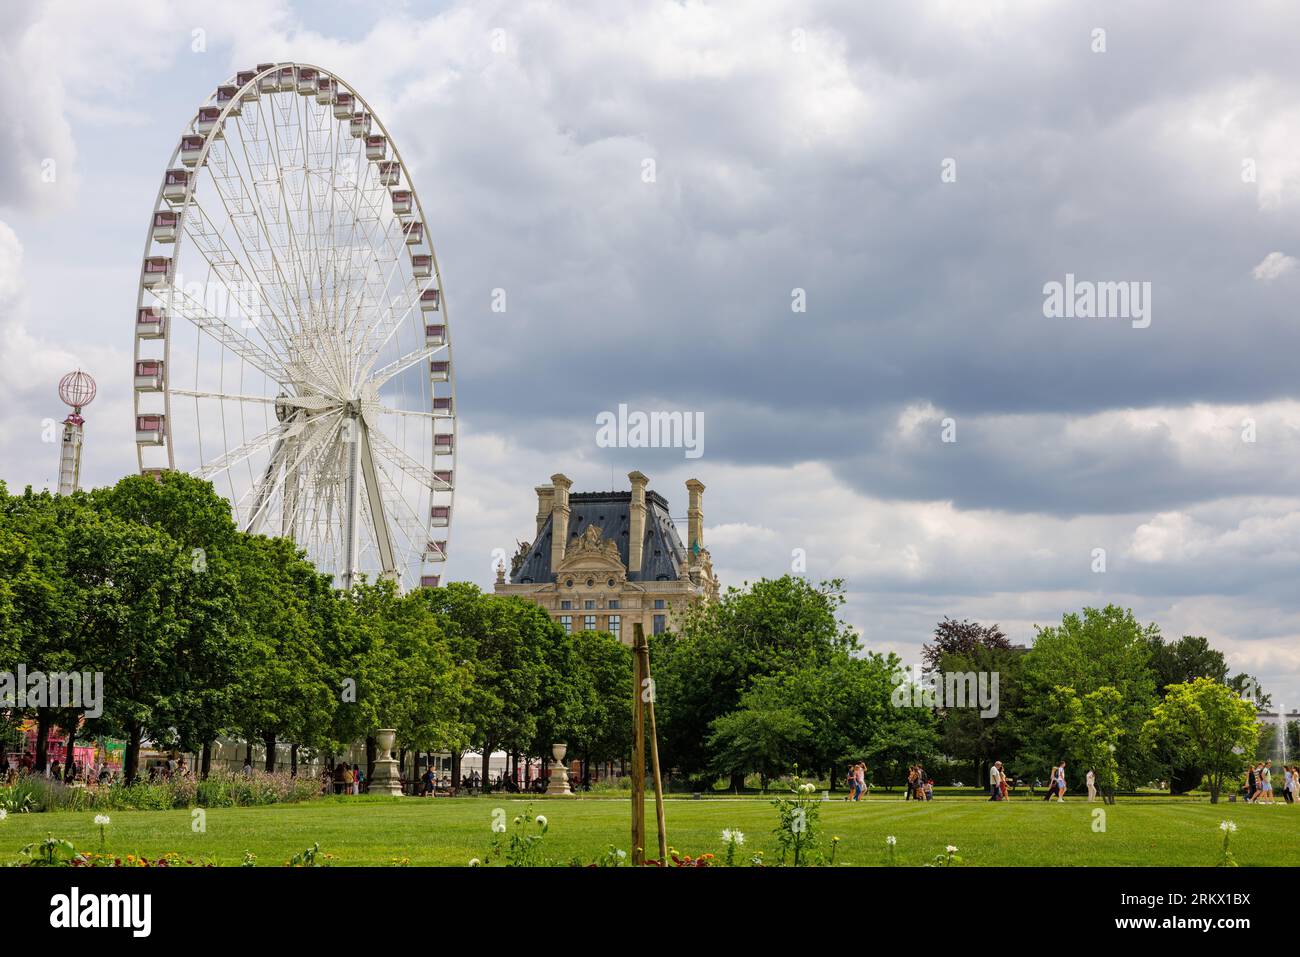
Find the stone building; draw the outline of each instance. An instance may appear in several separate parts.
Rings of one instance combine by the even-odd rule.
[[[717,598],[718,588],[708,551],[703,545],[702,483],[694,479],[686,481],[688,541],[684,546],[670,515],[668,502],[659,493],[647,489],[649,479],[637,470],[630,473],[631,491],[571,493],[571,481],[562,474],[552,475],[550,484],[536,487],[538,502],[535,537],[506,580],[505,568],[498,569],[496,594],[522,596],[546,609],[567,630],[606,630],[631,646],[634,622],[641,622],[647,635],[670,629],[675,616],[696,600]]]

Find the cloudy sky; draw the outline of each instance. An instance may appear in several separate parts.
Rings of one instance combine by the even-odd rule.
[[[56,482],[57,448],[42,441],[43,421],[63,416],[54,389],[60,374],[80,365],[97,376],[101,395],[90,408],[84,479],[99,485],[135,469],[129,371],[140,248],[160,176],[180,131],[216,84],[262,60],[322,64],[363,92],[398,142],[422,198],[441,265],[455,341],[461,442],[450,576],[490,583],[492,552],[531,534],[536,484],[563,470],[581,491],[623,487],[635,467],[684,515],[686,478],[705,482],[706,542],[726,583],[784,574],[802,549],[810,577],[846,580],[849,616],[870,648],[896,650],[910,660],[943,614],[999,622],[1017,641],[1085,604],[1121,602],[1172,636],[1203,633],[1285,702],[1300,703],[1300,328],[1293,306],[1300,288],[1300,7],[1277,1],[1214,9],[1180,3],[823,2],[672,3],[124,2],[7,0],[0,55],[0,472],[13,488]],[[704,453],[598,448],[595,417],[620,405],[703,415]],[[1150,283],[1150,320],[1045,317],[1045,283],[1078,281]]]

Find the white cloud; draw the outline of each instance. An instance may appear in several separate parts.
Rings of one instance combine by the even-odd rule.
[[[1295,258],[1278,251],[1269,253],[1261,262],[1254,267],[1252,274],[1255,279],[1263,281],[1272,281],[1294,270],[1299,261]]]

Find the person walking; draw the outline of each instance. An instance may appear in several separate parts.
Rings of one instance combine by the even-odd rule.
[[[854,767],[854,801],[860,801],[863,797],[866,791],[866,768],[864,762],[858,762]]]
[[[1260,803],[1264,803],[1271,804],[1275,803],[1273,793],[1273,789],[1271,779],[1271,758],[1262,766],[1261,773],[1261,788],[1263,795]]]
[[[1095,775],[1093,770],[1089,769],[1086,775],[1086,783],[1088,795],[1088,802],[1095,802],[1097,795],[1095,784]]]
[[[1002,799],[1002,787],[1001,772],[999,766],[999,762],[995,762],[990,766],[989,781],[989,801],[997,801]]]

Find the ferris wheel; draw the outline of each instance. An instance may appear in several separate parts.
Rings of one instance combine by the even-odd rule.
[[[363,574],[431,588],[439,583],[453,503],[456,422],[449,333],[439,271],[422,205],[394,142],[365,100],[341,79],[313,65],[276,62],[238,73],[216,89],[185,128],[164,172],[146,238],[135,321],[134,406],[138,465],[144,475],[180,468],[209,480],[230,499],[237,524],[249,532],[291,537],[344,588]]]

